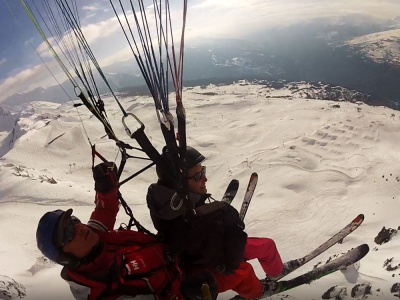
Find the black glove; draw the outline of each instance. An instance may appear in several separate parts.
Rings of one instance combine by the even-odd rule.
[[[208,271],[203,272],[186,275],[182,282],[181,287],[181,292],[183,296],[187,299],[192,300],[200,300],[204,299],[202,288],[203,284],[207,284],[212,298],[214,300],[218,297],[218,284],[214,277],[212,273]]]
[[[93,173],[93,177],[95,182],[95,188],[96,192],[103,193],[107,193],[114,189],[118,187],[118,170],[116,165],[112,162],[105,162],[97,165],[92,169]]]

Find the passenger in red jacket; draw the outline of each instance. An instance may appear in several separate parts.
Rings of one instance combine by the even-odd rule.
[[[99,299],[112,300],[133,299],[136,295],[147,294],[154,294],[159,300],[203,299],[201,287],[203,283],[207,283],[210,288],[212,299],[216,299],[218,292],[230,290],[234,290],[244,298],[258,298],[263,294],[264,286],[257,278],[251,265],[246,262],[242,262],[237,270],[229,275],[206,269],[199,270],[185,276],[181,271],[176,260],[171,258],[169,248],[151,236],[144,233],[128,230],[113,230],[119,208],[118,193],[118,183],[116,177],[116,165],[107,163],[102,163],[93,169],[96,193],[95,202],[95,208],[87,224],[82,224],[76,217],[72,216],[72,209],[51,211],[47,213],[40,219],[36,233],[37,245],[41,252],[48,258],[64,266],[60,275],[69,283],[73,296],[77,299]]]

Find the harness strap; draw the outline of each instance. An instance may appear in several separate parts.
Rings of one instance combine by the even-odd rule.
[[[130,219],[126,229],[131,230],[132,226],[136,226],[137,230],[141,232],[143,232],[152,236],[158,238],[158,236],[150,232],[150,231],[140,224],[138,220],[134,217],[131,209],[122,196],[122,195],[118,190],[118,198],[126,213],[129,217]],[[92,151],[92,168],[94,168],[94,164],[95,158],[96,156],[100,158],[103,162],[109,162],[96,150],[95,145],[91,145]],[[118,179],[124,167],[126,162],[126,158],[121,160],[120,168],[118,170]],[[153,163],[130,177],[130,178],[123,181],[123,183],[127,182],[127,181],[136,176],[145,170],[153,165],[155,163]],[[125,149],[122,153],[126,153]],[[119,229],[123,229],[121,225]]]

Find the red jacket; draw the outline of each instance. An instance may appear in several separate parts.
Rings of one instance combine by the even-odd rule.
[[[76,299],[102,299],[109,300],[122,299],[124,295],[155,294],[159,299],[174,300],[183,299],[179,290],[181,275],[179,269],[173,264],[165,260],[166,247],[151,236],[143,233],[129,230],[114,230],[117,214],[119,210],[118,189],[105,194],[96,193],[95,202],[96,206],[87,225],[99,235],[99,240],[103,247],[94,260],[83,264],[74,269],[63,267],[62,277],[68,281],[72,292]],[[130,261],[130,254],[135,262],[141,258],[147,259],[148,268],[152,267],[156,269],[143,276],[132,276],[126,267]],[[143,257],[150,254],[151,258]]]

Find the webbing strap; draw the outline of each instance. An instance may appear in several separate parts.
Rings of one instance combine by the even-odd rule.
[[[118,198],[126,213],[129,217],[130,219],[126,229],[130,229],[129,230],[133,227],[131,226],[136,226],[137,230],[141,232],[143,232],[152,236],[156,237],[156,235],[152,233],[139,223],[135,217],[134,217],[131,209],[122,196],[122,195],[118,190]],[[95,149],[95,145],[92,145],[92,170],[94,167],[94,161],[96,156],[100,158],[103,162],[109,162]],[[121,162],[120,168],[118,170],[118,181],[119,179],[122,171],[125,165],[126,159],[122,159]],[[149,166],[146,167],[132,176],[128,179],[124,180],[123,183],[127,182],[129,180],[142,172],[154,164],[154,163]],[[123,153],[126,150],[124,149]]]

